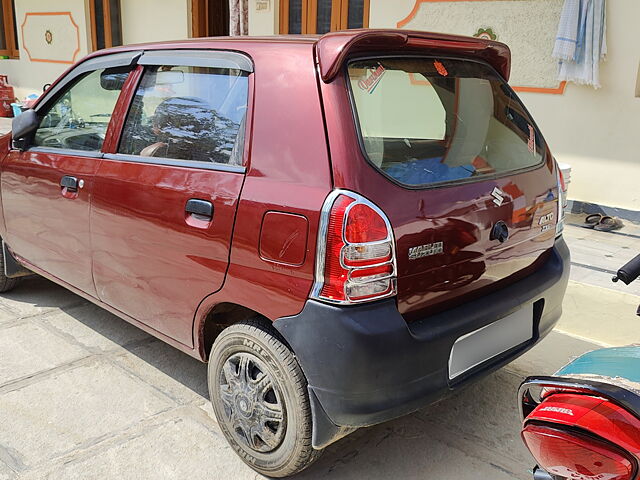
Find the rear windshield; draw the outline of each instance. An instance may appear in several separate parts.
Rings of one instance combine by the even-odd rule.
[[[546,149],[540,134],[520,101],[496,72],[487,65],[466,60],[427,58],[383,58],[352,61],[347,67],[357,119],[364,149],[371,163],[392,179],[409,186],[426,186],[447,182],[472,181],[476,178],[503,174],[537,165],[542,162]]]

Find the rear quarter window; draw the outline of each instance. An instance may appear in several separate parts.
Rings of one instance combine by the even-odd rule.
[[[410,186],[428,186],[450,182],[472,181],[489,176],[499,176],[540,165],[544,159],[546,148],[539,132],[526,110],[515,94],[495,71],[487,65],[468,60],[427,58],[382,58],[351,61],[348,66],[348,76],[357,124],[364,150],[370,162],[380,171],[397,182]]]

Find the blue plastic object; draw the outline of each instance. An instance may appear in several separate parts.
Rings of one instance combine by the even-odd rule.
[[[416,159],[397,164],[394,164],[384,169],[385,173],[402,183],[409,185],[419,185],[436,183],[461,179],[470,177],[475,172],[475,168],[471,165],[451,167],[442,162],[441,156],[436,158],[420,159]]]
[[[13,113],[13,116],[16,117],[22,113],[22,109],[20,104],[14,103],[9,104],[11,105]]]
[[[640,346],[627,346],[601,349],[589,352],[577,358],[556,373],[557,376],[570,376],[573,374],[591,374],[615,378],[620,377],[633,382],[640,382]]]

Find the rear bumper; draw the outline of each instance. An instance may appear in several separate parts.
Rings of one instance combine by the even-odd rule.
[[[561,237],[543,266],[529,276],[498,291],[438,314],[407,324],[398,311],[393,299],[353,307],[335,306],[309,300],[300,314],[279,319],[273,324],[291,345],[308,380],[316,431],[338,426],[336,432],[314,432],[314,446],[319,447],[330,443],[352,428],[376,424],[411,412],[440,399],[463,384],[497,369],[525,352],[551,331],[560,316],[569,273],[569,250]],[[534,330],[532,339],[483,363],[450,382],[448,368],[449,356],[456,339],[485,326],[530,303],[534,304]]]

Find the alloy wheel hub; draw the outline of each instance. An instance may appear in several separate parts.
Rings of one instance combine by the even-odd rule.
[[[286,412],[280,391],[266,367],[265,363],[253,354],[243,352],[231,355],[225,362],[219,377],[219,389],[224,409],[225,416],[224,421],[229,429],[241,444],[254,451],[265,453],[275,450],[281,443],[286,429]]]

